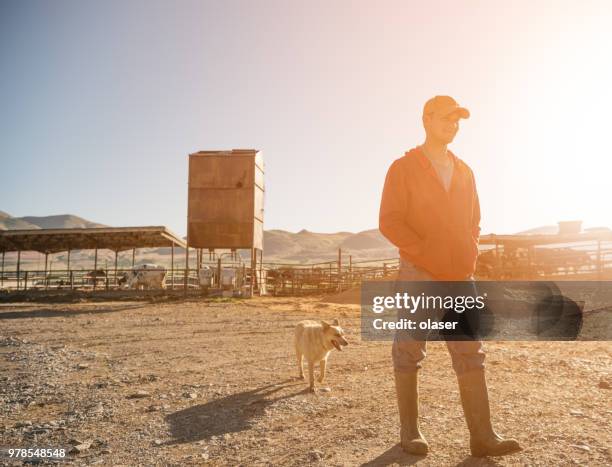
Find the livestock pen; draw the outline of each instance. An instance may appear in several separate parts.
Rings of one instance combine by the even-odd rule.
[[[134,268],[135,249],[150,247],[170,247],[170,262],[165,281],[166,290],[180,290],[201,295],[203,289],[199,271],[206,267],[212,271],[212,284],[220,288],[221,269],[237,270],[241,285],[253,283],[258,295],[304,295],[337,292],[357,287],[364,281],[394,278],[399,266],[399,258],[353,260],[353,256],[339,249],[337,258],[329,261],[306,264],[298,264],[261,261],[255,271],[248,267],[237,252],[221,252],[209,251],[207,256],[202,249],[186,249],[185,242],[163,227],[141,227],[110,229],[55,229],[51,232],[39,231],[0,231],[1,268],[0,273],[0,290],[113,290],[121,288],[121,277]],[[612,232],[604,230],[571,234],[539,235],[484,235],[480,237],[480,251],[477,263],[476,279],[484,280],[612,280]],[[75,269],[70,266],[70,250],[94,247],[94,268]],[[20,263],[21,251],[37,251],[45,255],[45,269],[24,269]],[[48,256],[59,251],[68,251],[67,261],[62,267],[51,269],[48,265]],[[98,252],[103,247],[114,252],[114,265],[101,267],[97,260]],[[119,268],[116,261],[120,251],[131,251],[132,264],[127,268]],[[17,257],[10,268],[5,267],[5,255],[12,252]],[[182,265],[174,256],[183,258]]]
[[[612,231],[605,229],[601,230],[573,233],[525,235],[485,235],[480,237],[480,251],[476,273],[478,278],[496,280],[612,280]]]

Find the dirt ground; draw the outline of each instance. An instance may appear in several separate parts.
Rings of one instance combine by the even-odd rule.
[[[516,437],[525,449],[507,457],[478,459],[469,456],[467,428],[460,407],[458,389],[448,354],[443,343],[430,342],[421,379],[422,429],[431,445],[428,457],[405,456],[397,444],[399,429],[388,342],[362,342],[359,333],[359,307],[322,302],[321,297],[307,298],[258,298],[247,300],[162,300],[59,303],[0,303],[0,447],[62,447],[73,450],[68,461],[77,465],[318,465],[341,466],[427,465],[438,466],[461,465],[501,466],[510,465],[612,465],[611,342],[486,342],[489,388],[494,424],[499,433]],[[298,380],[292,345],[292,330],[299,320],[311,318],[338,318],[348,333],[350,344],[343,352],[332,352],[325,389],[308,394],[305,381]]]

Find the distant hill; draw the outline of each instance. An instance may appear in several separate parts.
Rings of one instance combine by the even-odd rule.
[[[31,216],[22,217],[21,219],[42,229],[61,228],[85,228],[106,227],[106,225],[90,221],[74,215],[65,214],[63,215],[56,215],[39,217]]]
[[[348,255],[352,256],[352,261],[363,261],[398,257],[398,250],[376,228],[355,233],[348,232],[322,233],[312,232],[304,229],[296,233],[278,229],[264,230],[264,258],[265,262],[288,263],[308,263],[330,261],[335,261],[338,256],[338,248],[342,249],[344,261],[348,261]],[[104,225],[71,214],[37,217],[33,216],[13,217],[0,210],[0,229],[80,228],[104,227]],[[137,256],[145,261],[169,265],[171,248],[144,248],[139,250]],[[557,225],[538,227],[520,232],[517,234],[555,234],[559,231]],[[80,258],[91,261],[93,257],[93,251],[74,252],[72,257],[76,262]],[[98,259],[113,262],[112,252],[100,251]],[[126,253],[120,255],[126,265],[131,262],[131,254]],[[249,262],[249,252],[245,250],[240,252],[244,262]],[[184,261],[178,249],[175,256],[175,261]],[[600,226],[593,229],[606,229]]]
[[[41,228],[28,222],[18,218],[4,218],[0,220],[0,230],[6,230],[27,229],[37,229]]]
[[[340,246],[344,249],[350,250],[371,249],[383,249],[393,247],[387,239],[382,235],[378,229],[370,229],[372,230],[363,231],[356,234],[351,234],[345,238]]]
[[[316,233],[304,229],[296,233],[275,229],[264,231],[264,257],[267,262],[307,263],[319,261],[328,261],[337,259],[338,253],[338,248],[342,248],[345,258],[352,254],[354,261],[373,259],[397,257],[397,249],[386,240],[377,229],[369,230],[357,233],[346,232],[328,233]],[[70,214],[47,216],[34,216],[14,217],[0,210],[0,230],[58,228],[81,228],[104,227],[105,225],[84,219]],[[148,257],[152,262],[157,261],[164,263],[170,258],[170,248],[145,248],[140,250],[139,254]],[[93,252],[73,252],[74,261],[81,256],[88,258]],[[250,254],[246,251],[241,253],[244,260],[248,260]]]
[[[267,261],[305,262],[320,261],[328,261],[337,259],[339,247],[341,248],[344,256],[352,255],[354,260],[378,259],[380,258],[397,257],[397,249],[381,235],[378,228],[357,233],[346,232],[328,233],[317,233],[304,230],[294,233],[282,230],[270,230],[264,232],[264,254]]]
[[[36,216],[14,217],[5,212],[0,211],[0,230],[33,229],[68,228],[82,228],[105,227],[105,225],[93,222],[80,217],[68,214],[47,216]]]

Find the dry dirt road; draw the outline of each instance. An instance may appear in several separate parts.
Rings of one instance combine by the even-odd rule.
[[[421,379],[422,428],[432,449],[427,457],[404,456],[398,446],[398,421],[390,361],[390,343],[360,341],[358,307],[325,303],[320,298],[259,298],[248,300],[191,300],[181,301],[83,302],[67,304],[22,303],[0,304],[0,446],[7,447],[73,447],[68,462],[77,465],[327,465],[331,466],[378,465],[552,465],[612,465],[612,443],[610,389],[612,344],[608,342],[528,343],[486,343],[488,375],[494,424],[500,433],[515,436],[525,448],[522,452],[502,458],[475,459],[469,456],[467,431],[461,410],[456,382],[445,346],[431,342]],[[293,327],[300,319],[338,317],[349,334],[350,345],[344,351],[331,354],[326,392],[305,393],[306,383],[297,380],[292,344]]]

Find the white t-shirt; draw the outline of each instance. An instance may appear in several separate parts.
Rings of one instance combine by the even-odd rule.
[[[444,187],[447,192],[449,191],[453,173],[454,169],[454,163],[452,158],[448,157],[448,163],[441,163],[432,159],[423,151],[430,161],[435,169]]]

